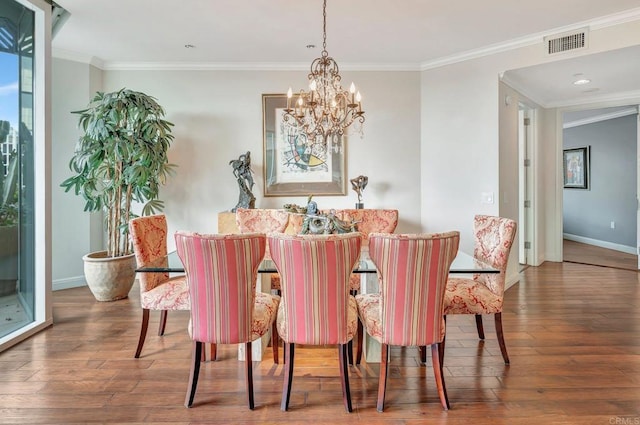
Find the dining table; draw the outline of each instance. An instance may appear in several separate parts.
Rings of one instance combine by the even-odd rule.
[[[361,252],[359,261],[353,272],[361,275],[361,286],[360,293],[374,293],[379,291],[377,275],[377,268],[369,256],[368,249],[364,248]],[[472,255],[459,251],[450,268],[449,275],[488,273],[499,273],[499,270],[476,259]],[[186,271],[176,251],[171,251],[166,256],[160,257],[154,261],[137,268],[135,272],[146,273],[163,272],[161,273],[182,274]],[[279,272],[271,259],[264,259],[260,264],[258,270],[259,275],[258,282],[258,288],[263,292],[271,292],[270,281],[270,274]],[[368,363],[376,363],[380,361],[380,344],[365,332],[363,343],[363,348],[365,359]],[[270,336],[268,335],[262,338],[262,344],[252,344],[252,359],[258,361],[262,359],[262,355],[268,344]],[[244,360],[244,345],[239,343],[238,360]]]
[[[454,274],[495,273],[499,273],[499,270],[491,266],[476,259],[472,256],[466,253],[459,251],[450,268],[449,273]],[[165,256],[158,258],[154,261],[140,267],[136,268],[136,272],[155,272],[184,273],[184,267],[176,251],[171,251]],[[361,274],[370,273],[376,273],[377,270],[373,261],[369,258],[368,251],[363,249],[361,253],[360,260],[352,272]],[[258,273],[278,273],[274,263],[271,259],[264,259],[261,263],[258,269]]]

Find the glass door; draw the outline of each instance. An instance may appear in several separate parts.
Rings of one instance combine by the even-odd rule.
[[[26,330],[37,328],[47,314],[43,315],[44,281],[39,282],[40,288],[36,284],[39,271],[36,259],[36,242],[47,239],[37,236],[36,232],[46,232],[41,223],[44,202],[35,200],[45,178],[46,167],[37,166],[41,176],[36,177],[36,164],[42,164],[45,131],[35,123],[45,114],[36,114],[36,109],[42,110],[42,104],[36,108],[35,93],[36,83],[41,84],[45,80],[37,75],[42,75],[43,63],[37,68],[37,57],[42,57],[42,46],[37,46],[36,34],[44,34],[36,29],[36,21],[44,28],[43,13],[25,0],[3,0],[0,4],[0,350],[6,341]],[[46,255],[38,263],[45,264]],[[39,43],[44,43],[46,39],[42,36]],[[39,134],[38,140],[34,136],[37,130]],[[41,56],[36,55],[39,47]]]

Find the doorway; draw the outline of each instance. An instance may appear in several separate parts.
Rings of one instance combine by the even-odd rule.
[[[562,149],[563,175],[563,261],[634,270],[638,269],[637,243],[638,227],[637,197],[638,189],[638,109],[636,105],[567,112],[563,114]],[[579,158],[581,175],[579,180],[574,181],[568,163]]]

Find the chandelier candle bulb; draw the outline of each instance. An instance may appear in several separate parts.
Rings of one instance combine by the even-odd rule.
[[[290,101],[292,97],[292,88],[290,87],[287,92],[287,111],[290,111]]]

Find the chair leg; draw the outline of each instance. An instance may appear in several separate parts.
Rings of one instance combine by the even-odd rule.
[[[479,339],[484,340],[485,338],[483,326],[482,315],[476,313],[475,317],[476,325],[479,338]]]
[[[439,346],[440,344],[436,343],[431,345],[432,351],[432,360],[435,378],[439,397],[444,410],[448,410],[450,406],[447,395],[446,388],[444,380],[442,363],[440,363]]]
[[[168,311],[166,310],[161,310],[161,314],[160,319],[158,331],[158,336],[162,336],[164,335],[167,319]]]
[[[277,331],[277,325],[276,320],[273,321],[271,332],[271,342],[273,353],[273,358],[274,364],[279,364],[279,337]]]
[[[353,340],[351,340],[345,344],[347,347],[347,360],[349,365],[354,365],[353,346]]]
[[[356,365],[359,365],[361,362],[363,351],[363,343],[364,331],[362,323],[360,319],[358,317],[357,338],[357,343],[356,360]]]
[[[211,343],[210,346],[210,360],[213,361],[217,360],[217,346],[215,343]]]
[[[148,327],[149,319],[149,309],[142,309],[142,320],[140,333],[139,340],[135,354],[134,358],[139,358],[144,344]]]
[[[497,336],[498,341],[503,358],[506,365],[510,365],[510,362],[507,351],[505,342],[504,337],[502,322],[502,317],[501,313],[495,313],[495,324]]]
[[[339,344],[339,357],[341,381],[342,386],[343,398],[344,405],[347,412],[352,412],[352,406],[350,390],[348,368],[349,344]]]
[[[420,359],[422,364],[425,364],[427,360],[427,353],[426,346],[421,346],[419,347],[420,353]]]
[[[348,342],[348,361],[349,365],[354,365],[353,344],[353,339]],[[356,290],[351,289],[349,294],[353,296],[357,295],[358,291]],[[356,363],[359,364],[359,362]],[[358,320],[359,322],[359,317]],[[357,358],[357,353],[356,356]]]
[[[442,342],[437,346],[439,347],[438,351],[441,368],[443,367],[444,357],[445,346],[446,336],[446,315],[444,315],[443,318],[445,325],[445,333],[443,336]]]
[[[379,383],[378,388],[377,411],[382,413],[384,409],[384,403],[386,388],[386,383],[388,372],[388,366],[387,368],[389,353],[389,346],[386,344],[381,344],[381,359],[380,364]]]
[[[284,342],[284,360],[285,364],[284,371],[284,381],[282,397],[281,404],[281,411],[287,411],[289,403],[290,397],[293,374],[294,348],[294,344]]]
[[[185,406],[188,407],[192,406],[196,390],[198,379],[200,366],[203,343],[198,341],[193,341],[192,355],[192,359],[189,379],[189,383],[186,396],[185,402]]]
[[[253,387],[252,364],[252,345],[251,340],[245,344],[245,353],[246,375],[246,384],[248,395],[248,399],[249,409],[252,410],[254,409],[254,391]]]

